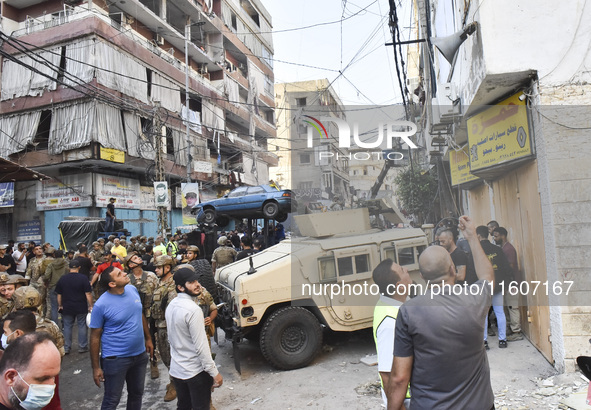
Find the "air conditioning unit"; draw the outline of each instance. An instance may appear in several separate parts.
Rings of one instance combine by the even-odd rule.
[[[161,35],[157,34],[154,35],[154,40],[156,43],[157,44],[161,46],[164,45],[164,39]]]

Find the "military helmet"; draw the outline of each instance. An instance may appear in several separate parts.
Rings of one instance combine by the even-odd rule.
[[[198,256],[200,252],[200,251],[197,245],[191,245],[187,247],[186,250],[189,251],[195,252]]]
[[[192,265],[188,264],[179,264],[173,269],[173,273],[174,273],[180,269],[182,268],[186,268],[191,270],[191,271],[195,272],[195,268]]]
[[[174,262],[173,258],[167,255],[161,255],[163,256],[158,256],[155,260],[153,264],[156,267],[164,266],[167,265],[174,266]]]
[[[13,299],[15,304],[15,309],[17,310],[29,308],[38,308],[41,304],[41,296],[38,290],[31,286],[23,286],[16,290],[13,295]]]
[[[127,268],[128,266],[130,261],[133,256],[140,256],[138,252],[134,251],[133,251],[129,253],[128,252],[127,256],[124,261],[124,264]]]
[[[2,274],[0,274],[0,285],[2,285],[6,284],[9,280],[9,275],[4,273]]]

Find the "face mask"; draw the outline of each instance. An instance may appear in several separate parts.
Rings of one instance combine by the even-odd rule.
[[[23,379],[21,375],[17,372],[22,381],[29,386],[29,389],[25,400],[21,400],[12,387],[11,388],[12,392],[17,398],[24,409],[29,410],[39,410],[47,406],[53,397],[56,385],[42,384],[29,384]]]
[[[2,346],[5,350],[7,348],[9,344],[7,341],[8,337],[9,337],[17,331],[15,331],[8,335],[2,334],[1,338],[0,339]]]

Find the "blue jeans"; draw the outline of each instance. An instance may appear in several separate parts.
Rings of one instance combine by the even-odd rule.
[[[506,319],[504,311],[503,302],[503,295],[500,291],[497,293],[492,295],[492,305],[495,315],[497,319],[498,331],[498,341],[506,340]],[[486,342],[488,334],[487,332],[488,324],[488,314],[485,321],[484,334],[484,339]]]
[[[64,327],[64,348],[68,353],[71,349],[72,343],[72,331],[75,320],[78,328],[78,344],[79,350],[84,350],[88,349],[87,327],[86,322],[86,314],[70,315],[62,314],[62,318]]]
[[[122,394],[124,383],[127,384],[128,397],[126,410],[141,410],[147,364],[149,359],[147,353],[145,352],[139,355],[130,357],[121,357],[101,358],[101,365],[105,377],[104,386],[104,397],[102,403],[101,410],[115,410],[119,403]]]
[[[114,230],[114,218],[107,216],[106,215],[105,224],[105,232],[113,232]]]
[[[58,322],[58,311],[57,294],[54,287],[48,291],[50,300],[51,308],[49,315],[50,313],[50,319],[54,322],[59,325]]]

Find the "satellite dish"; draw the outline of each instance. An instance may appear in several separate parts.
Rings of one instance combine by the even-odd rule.
[[[460,46],[467,38],[471,34],[475,31],[477,27],[477,23],[475,22],[468,26],[464,29],[453,34],[449,36],[437,38],[438,37],[432,37],[430,40],[431,44],[435,46],[449,63],[452,64],[454,58]]]

